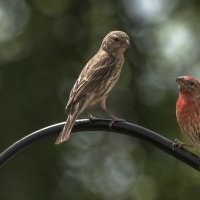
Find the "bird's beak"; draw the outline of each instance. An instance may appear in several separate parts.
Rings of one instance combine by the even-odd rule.
[[[178,85],[183,86],[185,85],[185,78],[182,76],[178,77],[176,77],[176,81]]]
[[[120,43],[120,45],[121,47],[126,49],[131,47],[130,41],[129,38],[124,38]]]
[[[131,46],[129,39],[127,39],[125,40],[126,48],[130,48]]]

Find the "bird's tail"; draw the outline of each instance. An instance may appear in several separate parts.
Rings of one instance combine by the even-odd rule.
[[[68,140],[69,137],[74,124],[77,117],[77,113],[71,113],[73,114],[69,114],[63,129],[57,138],[55,142],[56,146],[58,144],[64,143],[63,142]]]

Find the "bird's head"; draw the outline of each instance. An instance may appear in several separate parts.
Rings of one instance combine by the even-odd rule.
[[[112,31],[106,35],[102,42],[101,48],[105,51],[110,54],[113,54],[124,53],[127,48],[130,48],[130,39],[128,35],[124,32],[120,31]]]
[[[180,94],[183,95],[190,97],[196,96],[194,97],[196,97],[200,96],[200,84],[196,78],[189,76],[181,76],[176,78],[176,81],[179,86],[180,90]]]

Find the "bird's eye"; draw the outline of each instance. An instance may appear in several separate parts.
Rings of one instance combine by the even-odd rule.
[[[115,42],[118,42],[119,40],[119,38],[115,37],[113,38]]]
[[[192,86],[196,84],[192,81],[188,81],[189,85]]]

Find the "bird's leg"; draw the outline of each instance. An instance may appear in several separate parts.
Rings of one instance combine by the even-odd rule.
[[[125,122],[125,120],[123,119],[121,119],[113,115],[106,107],[106,100],[104,100],[100,102],[100,105],[102,109],[106,112],[106,114],[110,116],[112,120],[109,125],[110,127],[111,128],[114,123],[117,122]]]
[[[172,144],[173,151],[175,147],[181,148],[182,147],[188,147],[192,148],[195,146],[192,144],[188,144],[184,143],[177,139],[175,139],[173,145]]]

